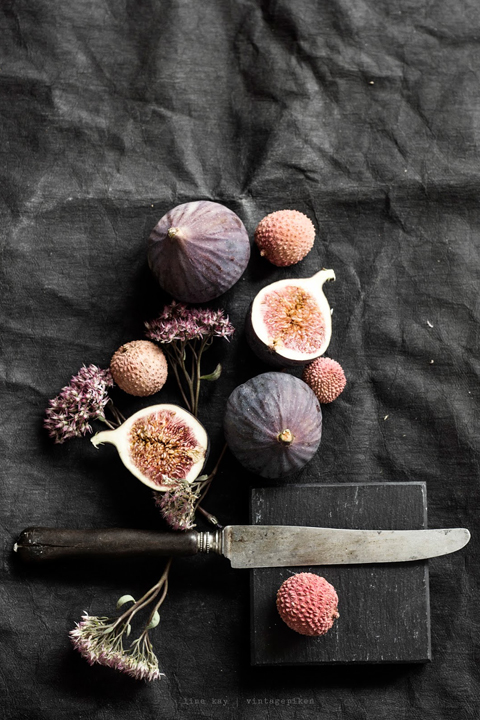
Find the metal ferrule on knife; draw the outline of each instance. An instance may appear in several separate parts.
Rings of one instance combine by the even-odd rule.
[[[224,537],[224,530],[213,532],[197,532],[197,544],[198,552],[207,554],[211,552],[223,555]]]

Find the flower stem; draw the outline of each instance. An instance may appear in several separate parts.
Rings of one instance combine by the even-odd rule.
[[[186,343],[184,342],[177,346],[176,342],[172,344],[176,357],[176,364],[180,367],[186,382],[189,391],[190,401],[187,400],[183,392],[182,393],[183,397],[188,409],[195,415],[194,406],[194,391],[193,382],[187,369],[185,363],[185,353]],[[180,387],[181,387],[179,380],[178,380]]]
[[[100,415],[96,418],[105,424],[111,429],[113,430],[117,428],[119,426],[113,424],[103,416]]]
[[[110,398],[106,406],[110,411],[114,418],[116,424],[114,427],[120,426],[127,419],[123,415],[115,405]],[[105,418],[106,423],[108,423]]]
[[[224,446],[212,471],[202,483],[200,486],[199,496],[194,509],[202,513],[214,526],[222,527],[222,526],[214,515],[208,513],[205,509],[200,506],[207,493],[219,469],[222,460],[228,447],[225,442]]]
[[[148,625],[152,618],[156,610],[163,602],[167,593],[168,587],[168,576],[173,558],[169,558],[167,562],[163,573],[158,582],[151,588],[136,602],[115,621],[113,628],[117,627],[120,623],[130,621],[139,610],[147,606],[156,598],[163,586],[164,590],[161,597],[161,602],[157,603],[156,607],[151,614]]]
[[[224,528],[223,527],[215,516],[207,511],[199,505],[197,505],[196,510],[203,514],[210,523],[220,529]]]
[[[180,378],[178,371],[176,359],[175,361],[170,353],[171,366],[175,375],[178,387],[179,387],[183,400],[188,410],[191,411],[192,409],[188,400],[185,394]]]
[[[201,359],[202,355],[207,343],[207,339],[203,338],[201,342],[200,348],[197,355],[195,353],[196,360],[194,376],[195,380],[195,390],[194,411],[194,415],[197,416],[198,414],[198,409],[200,388],[201,380],[200,381],[201,371]]]
[[[211,482],[217,473],[221,462],[229,446],[225,443],[220,454],[216,464],[214,468],[207,478],[208,482]]]
[[[155,614],[163,603],[166,597],[168,590],[168,576],[171,564],[173,558],[169,558],[164,572],[159,582],[161,583],[163,579],[163,591],[158,601],[154,607],[151,613],[147,623],[147,627],[151,622]],[[147,631],[146,628],[142,634],[146,634]],[[159,588],[159,590],[161,586],[160,584]]]
[[[125,417],[120,411],[113,403],[114,402],[110,401],[111,405],[111,408],[120,424],[126,421]]]

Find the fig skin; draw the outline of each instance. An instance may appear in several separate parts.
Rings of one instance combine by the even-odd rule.
[[[250,242],[244,224],[235,213],[221,204],[209,201],[194,201],[177,206],[165,214],[153,229],[148,241],[148,263],[161,288],[180,301],[195,304],[209,301],[221,295],[232,287],[242,275],[250,259]]]
[[[283,356],[278,355],[267,345],[259,339],[254,329],[252,319],[252,313],[253,301],[249,307],[245,323],[245,334],[247,342],[251,349],[255,354],[263,363],[279,370],[288,367],[294,367],[302,362],[295,362],[286,360]]]
[[[303,467],[316,453],[320,443],[322,430],[322,414],[320,404],[312,391],[301,379],[285,373],[268,372],[251,379],[234,390],[227,401],[224,423],[225,438],[230,449],[240,463],[247,469],[266,478],[277,478],[296,471]]]

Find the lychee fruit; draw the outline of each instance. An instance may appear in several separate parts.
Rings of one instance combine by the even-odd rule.
[[[315,229],[313,224],[307,216],[297,210],[284,210],[271,213],[261,220],[255,232],[255,241],[260,250],[260,254],[276,266],[283,267],[294,265],[304,258],[313,247],[315,236]]]
[[[341,393],[345,387],[346,383],[346,378],[343,370],[340,364],[336,361],[330,358],[320,357],[305,367],[302,376],[302,380],[313,390],[319,401],[323,404],[329,403],[336,399]]]
[[[162,350],[152,342],[144,340],[139,340],[124,344],[116,351],[111,360],[110,369],[115,383],[123,390],[131,395],[142,397],[153,395],[161,389],[166,382],[168,371],[167,360]]]
[[[310,636],[320,636],[326,634],[331,628],[335,620],[339,617],[338,608],[338,596],[333,586],[324,578],[315,574],[303,572],[289,577],[280,587],[277,594],[276,605],[281,618],[286,623],[288,627],[300,634]]]

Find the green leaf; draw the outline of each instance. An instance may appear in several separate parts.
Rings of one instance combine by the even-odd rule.
[[[160,621],[160,616],[157,610],[154,614],[152,618],[152,619],[146,628],[145,628],[147,631],[156,628]]]
[[[128,602],[132,602],[135,603],[135,598],[131,595],[127,594],[119,598],[116,605],[117,609],[121,608],[122,606]]]
[[[215,381],[219,379],[221,375],[222,369],[222,367],[220,363],[219,363],[213,372],[207,375],[200,376],[200,380]]]

